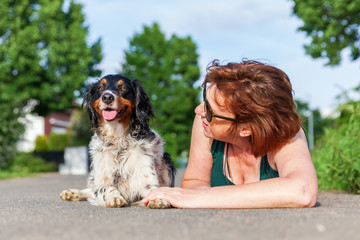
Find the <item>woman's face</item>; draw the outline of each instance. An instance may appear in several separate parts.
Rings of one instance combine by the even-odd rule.
[[[202,126],[204,131],[204,135],[209,138],[218,139],[216,140],[226,141],[230,139],[232,135],[229,130],[233,122],[228,120],[215,117],[212,118],[211,122],[207,122],[205,115],[205,106],[204,100],[201,104],[196,107],[195,112],[196,114],[201,116],[202,122]],[[215,85],[210,85],[207,90],[206,94],[206,98],[214,113],[222,116],[231,118],[235,118],[235,115],[227,110],[224,103],[225,101],[224,97],[220,91],[219,91]],[[214,100],[216,95],[216,101]]]

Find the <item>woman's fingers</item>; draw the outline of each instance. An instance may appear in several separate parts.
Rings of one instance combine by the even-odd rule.
[[[168,188],[164,188],[166,187],[162,188],[155,189],[148,194],[142,201],[145,205],[147,205],[149,201],[159,199],[169,200],[166,193],[169,191]]]
[[[187,207],[192,207],[198,200],[199,194],[201,194],[199,191],[187,189],[162,187],[154,190],[147,195],[142,201],[144,205],[150,204],[149,203],[149,201],[155,201],[160,199],[168,202],[174,207],[180,208]]]

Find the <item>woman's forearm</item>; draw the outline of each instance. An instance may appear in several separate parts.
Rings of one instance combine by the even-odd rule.
[[[275,178],[254,183],[239,185],[215,187],[206,189],[198,192],[199,196],[195,197],[194,206],[190,206],[188,207],[201,208],[269,208],[292,207],[311,207],[315,205],[317,197],[317,186],[308,186],[304,183],[292,179],[284,178]]]

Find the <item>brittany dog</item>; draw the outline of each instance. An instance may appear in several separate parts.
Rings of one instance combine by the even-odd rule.
[[[132,204],[138,205],[143,198],[152,190],[164,186],[174,186],[175,169],[169,155],[164,150],[164,142],[160,136],[149,127],[149,119],[153,117],[153,112],[149,99],[139,80],[132,80],[120,75],[107,75],[88,88],[84,100],[88,110],[94,133],[89,145],[89,151],[91,159],[91,168],[86,189],[82,190],[73,189],[65,190],[60,194],[61,199],[69,201],[77,201],[88,200],[91,204],[109,207],[120,207]],[[153,208],[168,208],[172,206],[167,202],[160,199],[149,202],[148,207]]]

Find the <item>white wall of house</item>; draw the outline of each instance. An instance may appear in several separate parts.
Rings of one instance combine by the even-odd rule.
[[[33,151],[35,146],[35,141],[38,136],[44,136],[44,118],[39,116],[35,116],[30,114],[27,114],[25,118],[26,119],[21,119],[25,124],[25,131],[21,139],[17,144],[17,148],[19,151],[30,152],[28,151]]]

